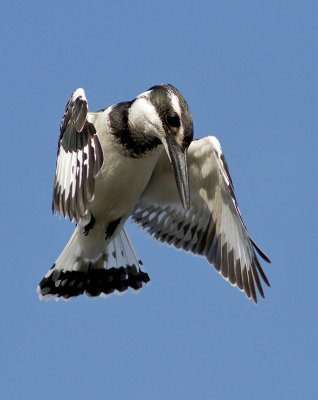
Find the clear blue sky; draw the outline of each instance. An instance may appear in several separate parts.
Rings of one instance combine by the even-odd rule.
[[[114,1],[77,1],[59,2],[2,0],[0,12],[1,70],[0,78],[1,128],[1,286],[0,399],[314,399],[317,395],[317,329],[317,210],[318,48],[318,5],[316,1]],[[91,300],[83,297],[67,302],[39,302],[35,287],[63,248],[73,229],[72,223],[51,216],[51,200],[59,126],[65,104],[74,89],[85,87],[90,109],[94,111],[123,100],[129,100],[156,83],[172,83],[183,93],[191,109],[197,138],[212,134],[219,138],[228,162],[242,214],[251,235],[272,260],[272,265],[263,265],[273,288],[266,288],[266,299],[256,306],[241,293],[226,283],[204,259],[166,247],[146,237],[143,232],[129,225],[134,244],[151,278],[151,284],[138,293]]]

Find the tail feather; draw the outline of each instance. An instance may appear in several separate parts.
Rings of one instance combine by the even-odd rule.
[[[37,289],[40,299],[61,298],[66,299],[80,295],[85,293],[89,296],[107,295],[116,292],[120,293],[130,288],[137,290],[141,288],[144,283],[148,283],[150,279],[136,253],[124,226],[117,235],[109,242],[96,240],[96,231],[94,235],[83,238],[79,229],[76,229],[70,240],[56,262],[41,281]],[[92,247],[95,247],[95,253],[93,258]],[[92,243],[87,242],[89,239]]]

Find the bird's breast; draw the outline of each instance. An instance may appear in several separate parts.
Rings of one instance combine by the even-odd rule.
[[[94,196],[90,209],[95,218],[110,221],[123,217],[128,217],[131,213],[134,207],[149,181],[162,150],[160,147],[144,157],[140,158],[133,158],[124,156],[118,147],[118,144],[109,141],[102,143],[104,158],[103,166],[96,177]]]

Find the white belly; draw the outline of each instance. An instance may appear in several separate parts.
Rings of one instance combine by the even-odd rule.
[[[126,157],[116,151],[117,145],[108,143],[108,146],[104,147],[104,160],[103,165],[95,180],[95,194],[94,199],[90,206],[90,209],[95,219],[107,222],[115,220],[121,217],[128,218],[142,193],[148,183],[161,152],[163,150],[161,147],[144,157],[137,159]]]

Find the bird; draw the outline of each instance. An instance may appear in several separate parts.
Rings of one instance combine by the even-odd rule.
[[[60,214],[76,223],[75,230],[62,252],[36,288],[40,299],[68,299],[84,294],[89,297],[106,296],[112,293],[121,293],[127,290],[137,291],[147,284],[150,279],[130,240],[125,223],[129,218],[155,239],[166,244],[206,258],[215,268],[223,278],[257,303],[257,294],[264,298],[263,283],[270,285],[256,254],[269,263],[269,259],[250,237],[239,210],[230,173],[218,139],[212,135],[193,140],[193,123],[188,104],[180,92],[171,84],[159,84],[152,87],[132,100],[115,104],[96,112],[89,112],[84,89],[80,88],[73,93],[66,106],[60,127],[52,205],[52,214]]]

